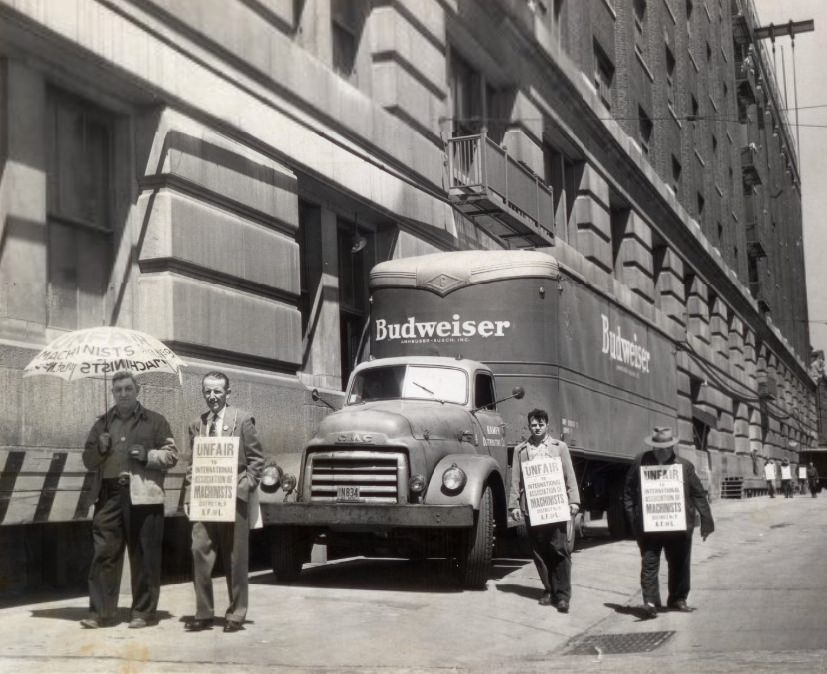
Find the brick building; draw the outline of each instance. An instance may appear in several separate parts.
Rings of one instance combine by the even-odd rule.
[[[370,310],[366,275],[377,261],[443,250],[551,245],[550,253],[609,298],[674,340],[677,357],[677,423],[683,453],[693,460],[714,495],[725,475],[753,476],[759,456],[791,457],[813,440],[816,389],[807,374],[808,340],[798,159],[765,50],[750,38],[757,19],[749,0],[61,0],[0,0],[0,463],[0,533],[12,567],[58,580],[73,571],[31,564],[81,528],[88,512],[77,451],[102,403],[102,383],[21,378],[21,370],[38,349],[61,331],[107,323],[136,327],[164,340],[189,363],[181,386],[172,378],[145,378],[143,400],[169,417],[180,440],[187,420],[200,409],[199,376],[217,366],[229,372],[235,402],[255,411],[266,445],[289,471],[296,469],[302,445],[325,412],[309,395],[310,388],[341,392],[354,361]],[[514,190],[493,213],[473,208],[449,167],[461,135],[501,151]],[[180,474],[171,479],[169,513],[178,508]],[[47,536],[41,522],[78,521]]]

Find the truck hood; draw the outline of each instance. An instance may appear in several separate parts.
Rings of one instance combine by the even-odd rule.
[[[464,431],[474,432],[475,425],[471,414],[464,408],[448,403],[442,404],[429,401],[391,400],[348,406],[326,417],[322,422],[316,437],[326,443],[348,442],[353,434],[373,434],[372,442],[377,444],[399,438],[412,437],[419,440],[428,439],[433,441],[458,439],[458,434]]]

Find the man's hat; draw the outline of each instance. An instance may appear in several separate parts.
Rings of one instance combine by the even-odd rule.
[[[672,427],[665,427],[657,426],[653,428],[653,434],[644,440],[645,444],[655,448],[672,447],[678,443],[678,439],[674,437]]]

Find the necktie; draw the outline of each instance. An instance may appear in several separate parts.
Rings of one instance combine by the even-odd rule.
[[[213,437],[217,436],[217,429],[216,425],[217,419],[215,415],[214,415],[210,424],[208,432],[209,436]]]

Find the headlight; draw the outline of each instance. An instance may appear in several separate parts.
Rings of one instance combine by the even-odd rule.
[[[297,482],[296,477],[291,474],[284,474],[281,483],[282,491],[286,494],[290,494],[296,487]]]
[[[281,472],[277,465],[271,465],[264,468],[260,484],[261,489],[266,493],[273,493],[277,490],[281,483]]]
[[[410,491],[415,494],[420,494],[425,490],[426,486],[425,478],[422,474],[418,474],[411,477],[408,484]]]
[[[443,473],[442,479],[443,485],[448,491],[455,492],[461,491],[465,486],[467,479],[466,474],[455,463]]]

